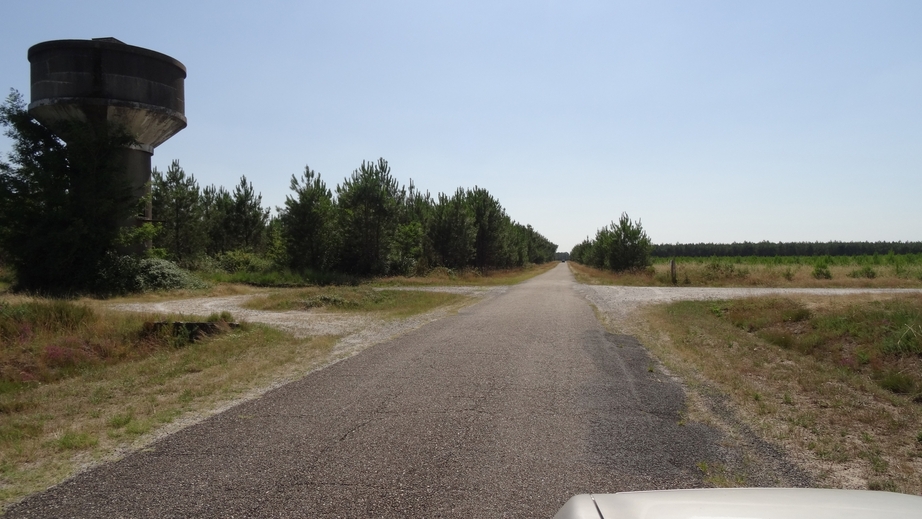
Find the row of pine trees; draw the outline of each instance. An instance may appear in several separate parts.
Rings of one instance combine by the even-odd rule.
[[[190,267],[202,259],[241,250],[271,259],[277,266],[303,272],[338,272],[360,276],[377,275],[422,274],[435,267],[489,269],[514,267],[553,260],[557,246],[529,226],[513,222],[499,202],[485,189],[476,187],[434,197],[417,189],[412,183],[403,187],[393,176],[387,161],[365,162],[332,190],[318,173],[306,167],[301,176],[291,178],[289,195],[274,217],[245,176],[233,190],[212,186],[200,187],[192,174],[188,176],[176,160],[164,173],[154,169],[152,181],[153,218],[159,229],[152,241],[156,251],[167,258]]]

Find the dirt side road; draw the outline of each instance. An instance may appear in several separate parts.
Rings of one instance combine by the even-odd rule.
[[[143,451],[85,473],[8,510],[12,517],[550,517],[573,493],[702,486],[700,463],[734,465],[740,458],[717,431],[701,425],[682,422],[683,392],[680,384],[662,373],[634,338],[606,334],[575,285],[565,264],[551,271],[468,308],[379,345],[159,441]],[[768,474],[753,474],[747,483],[797,485],[806,482],[780,460],[748,460],[751,465],[776,467]]]

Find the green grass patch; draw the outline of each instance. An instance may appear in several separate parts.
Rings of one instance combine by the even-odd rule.
[[[97,445],[99,440],[85,432],[81,432],[67,431],[62,434],[52,442],[53,446],[60,450],[83,450]]]
[[[131,422],[133,418],[133,411],[127,411],[129,412],[120,413],[113,415],[108,421],[108,427],[115,429],[123,428]]]

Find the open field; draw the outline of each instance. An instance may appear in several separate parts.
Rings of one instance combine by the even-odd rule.
[[[177,296],[185,302],[209,293],[217,299],[248,297],[258,292],[250,287],[221,285],[207,290],[157,294],[105,301],[83,300],[72,302],[6,295],[0,297],[0,501],[3,506],[56,483],[84,468],[143,446],[161,436],[309,372],[355,351],[353,346],[334,348],[339,336],[287,332],[261,324],[248,324],[220,335],[189,343],[188,338],[147,332],[143,323],[158,320],[189,320],[192,315],[116,311],[113,306],[147,305],[154,307]],[[367,316],[373,321],[403,319],[438,308],[457,308],[469,299],[461,294],[373,289],[369,287],[329,287],[306,290],[330,302],[350,296],[355,305],[347,305],[351,325]],[[303,301],[305,289],[275,289],[269,297],[257,299],[265,305],[284,307],[292,301]],[[384,333],[394,333],[393,325],[384,329]],[[363,335],[357,339],[367,343],[371,338]]]
[[[686,381],[690,402],[689,419],[732,429],[724,417],[727,404],[738,410],[744,424],[780,446],[825,487],[866,488],[922,494],[922,296],[867,294],[829,297],[803,294],[723,301],[686,301],[643,307],[616,325],[617,331],[634,333],[672,372]]]
[[[677,258],[677,285],[683,286],[750,287],[861,288],[922,288],[922,265],[913,254],[888,261],[887,256],[877,257],[876,264],[874,257],[834,258],[830,261],[812,258]],[[594,268],[568,261],[579,282],[589,284],[640,286],[672,286],[668,260],[658,260],[645,271],[617,273]]]

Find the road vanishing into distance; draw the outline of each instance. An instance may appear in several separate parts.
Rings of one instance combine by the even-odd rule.
[[[702,463],[744,469],[741,455],[721,431],[683,420],[684,394],[680,384],[664,372],[633,337],[607,334],[580,293],[566,264],[437,321],[374,347],[167,437],[119,461],[99,466],[7,510],[8,517],[551,517],[572,494],[705,486]],[[766,479],[750,475],[747,484],[799,484],[779,472]],[[762,464],[748,456],[748,467]]]

